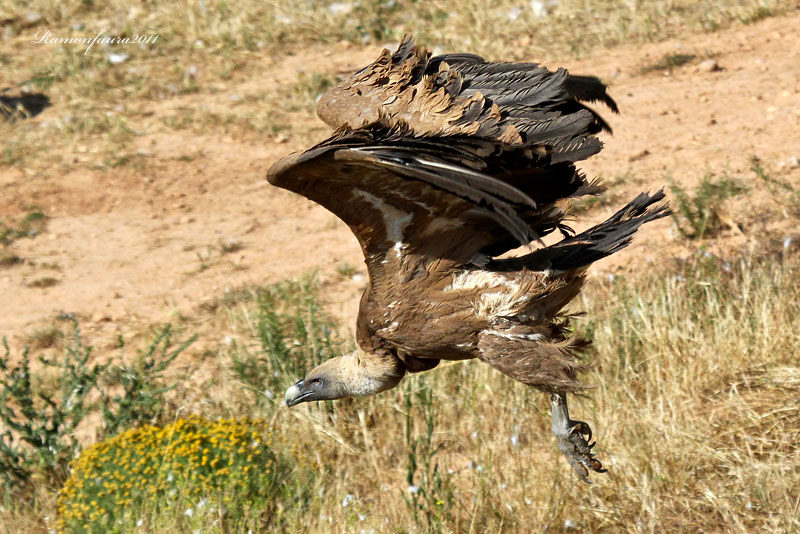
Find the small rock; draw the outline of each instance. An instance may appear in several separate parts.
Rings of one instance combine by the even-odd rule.
[[[92,321],[95,322],[107,322],[111,321],[111,318],[109,314],[102,312],[96,312],[92,317]]]
[[[328,7],[331,14],[336,15],[345,15],[351,12],[353,7],[352,3],[346,2],[332,2]]]
[[[702,72],[714,72],[722,70],[719,64],[713,59],[709,59],[702,62],[698,65],[698,69]]]
[[[520,16],[523,13],[524,9],[520,6],[515,6],[507,12],[507,17],[509,21],[516,21]]]
[[[40,13],[34,12],[30,12],[21,16],[19,20],[21,28],[25,28],[33,26],[37,24],[42,21],[43,17]]]
[[[558,0],[531,0],[530,7],[532,12],[535,17],[545,17],[549,15],[559,4]]]
[[[800,168],[800,156],[792,156],[787,159],[779,163],[778,168],[781,171],[789,170],[793,169]]]
[[[130,58],[130,54],[120,53],[108,53],[107,58],[108,62],[112,65],[117,65],[122,63],[126,61]]]

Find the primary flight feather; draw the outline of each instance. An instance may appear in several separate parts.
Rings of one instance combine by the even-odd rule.
[[[573,76],[563,69],[553,72],[532,63],[490,62],[470,53],[433,56],[407,36],[393,54],[385,49],[379,58],[321,97],[317,114],[337,131],[330,138],[304,152],[284,157],[269,169],[269,183],[303,195],[330,210],[350,227],[362,247],[369,276],[357,319],[357,351],[323,362],[286,391],[286,405],[374,394],[395,387],[406,373],[432,369],[442,360],[479,359],[512,378],[551,394],[553,430],[563,453],[584,481],[590,470],[604,471],[592,452],[591,431],[586,423],[569,419],[565,394],[584,390],[577,374],[585,367],[578,355],[587,343],[570,333],[562,308],[580,292],[588,265],[625,247],[641,224],[667,215],[663,192],[643,193],[604,222],[577,235],[564,222],[570,199],[603,191],[576,169],[575,162],[595,154],[603,147],[595,134],[611,128],[586,102],[601,102],[616,113],[618,107],[597,77]],[[530,245],[558,229],[563,240],[515,257],[499,257],[521,245]]]

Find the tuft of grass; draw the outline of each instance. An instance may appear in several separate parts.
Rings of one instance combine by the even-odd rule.
[[[405,464],[408,488],[401,494],[417,528],[424,532],[441,532],[446,524],[452,523],[456,498],[456,490],[451,481],[451,474],[440,467],[436,457],[445,444],[434,437],[437,421],[437,404],[430,384],[424,384],[419,388],[415,388],[413,384],[407,383],[405,395],[405,438],[408,455]],[[415,427],[424,427],[421,431],[414,432]]]
[[[746,187],[740,183],[726,176],[715,178],[711,175],[705,175],[692,196],[679,184],[672,182],[670,188],[673,194],[675,206],[672,215],[678,230],[684,237],[691,239],[701,239],[714,236],[725,227],[730,227],[735,225],[725,213],[723,207],[724,201],[747,191]]]
[[[667,54],[655,62],[648,64],[640,68],[639,73],[644,74],[650,73],[656,71],[671,71],[675,68],[688,64],[696,59],[696,55],[692,54],[678,53],[673,54]]]
[[[219,246],[221,254],[227,254],[234,253],[240,251],[244,249],[244,244],[240,241],[231,239],[220,242]]]
[[[35,288],[47,288],[55,286],[59,284],[60,280],[53,277],[47,276],[35,279],[28,283],[28,287]]]
[[[0,243],[6,247],[10,245],[15,241],[22,238],[30,238],[38,236],[46,229],[48,217],[40,209],[34,209],[29,212],[17,222],[13,224],[4,223],[0,220]]]
[[[4,248],[0,250],[0,268],[7,267],[11,267],[23,263],[24,260],[19,256]]]
[[[744,24],[752,24],[774,15],[772,8],[766,5],[758,5],[753,7],[748,11],[739,14],[737,18]]]
[[[338,262],[334,268],[334,271],[341,276],[345,278],[349,278],[358,272],[358,268],[344,261],[340,261],[342,262]]]
[[[58,326],[52,325],[44,328],[34,330],[26,336],[27,339],[27,343],[35,349],[51,348],[57,346],[64,338],[64,333]]]

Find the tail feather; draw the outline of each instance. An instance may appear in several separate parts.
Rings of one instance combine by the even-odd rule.
[[[591,76],[586,76],[570,75],[566,81],[566,91],[576,100],[587,102],[592,102],[601,101],[606,105],[615,113],[619,113],[618,107],[616,103],[607,93],[607,88],[597,77]]]
[[[669,215],[670,211],[667,203],[652,206],[666,197],[662,189],[654,194],[641,193],[627,205],[604,222],[581,233],[563,240],[551,246],[540,249],[526,255],[515,258],[492,260],[487,268],[502,271],[514,271],[524,269],[539,271],[548,270],[555,273],[565,272],[583,267],[610,255],[627,246],[640,226],[646,223]]]

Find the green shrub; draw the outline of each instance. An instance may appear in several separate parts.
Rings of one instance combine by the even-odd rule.
[[[0,420],[6,430],[0,437],[0,478],[7,494],[12,489],[26,488],[34,473],[41,473],[47,479],[57,483],[63,481],[67,464],[81,448],[74,432],[91,410],[88,397],[97,385],[107,365],[88,364],[92,348],[83,345],[76,327],[74,341],[66,348],[60,363],[40,358],[40,362],[44,367],[58,370],[56,382],[52,388],[42,387],[42,374],[32,369],[27,348],[18,363],[13,363],[8,345],[3,338],[5,353],[0,359]]]
[[[65,533],[101,533],[130,531],[132,527],[147,524],[146,531],[154,523],[177,523],[176,527],[222,522],[230,526],[245,523],[263,523],[268,517],[251,517],[269,513],[269,501],[276,493],[286,470],[271,448],[271,438],[264,421],[190,418],[163,427],[147,426],[130,430],[87,449],[72,465],[73,472],[59,495],[59,531]],[[226,525],[219,525],[224,532]]]
[[[164,371],[195,340],[194,336],[175,347],[172,340],[172,331],[169,325],[154,333],[154,338],[146,350],[138,351],[136,358],[129,361],[122,355],[103,364],[92,363],[92,347],[84,343],[76,322],[72,337],[58,358],[38,358],[39,366],[32,366],[27,348],[19,359],[12,356],[8,345],[3,338],[4,354],[0,355],[0,418],[4,431],[0,436],[0,482],[6,495],[31,490],[29,482],[36,475],[41,475],[55,487],[67,477],[67,465],[82,449],[76,432],[94,415],[99,414],[104,422],[99,436],[109,436],[128,426],[155,422],[161,416],[165,393],[174,388],[165,384]]]

